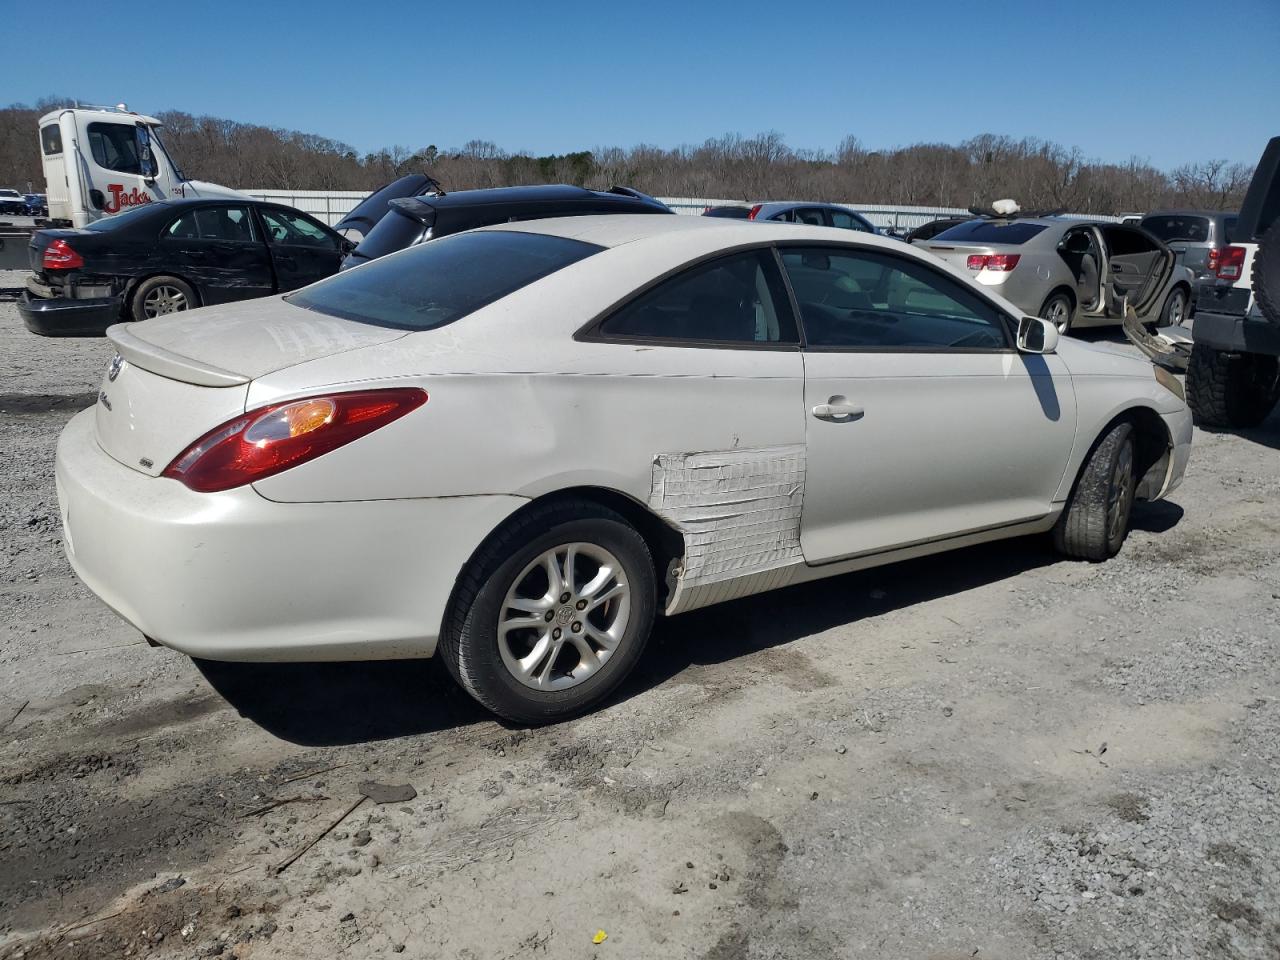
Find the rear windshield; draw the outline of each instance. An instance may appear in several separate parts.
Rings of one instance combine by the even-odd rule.
[[[325,314],[377,326],[421,331],[443,326],[536,281],[604,249],[598,246],[556,236],[508,231],[485,231],[460,234],[421,244],[397,256],[375,260],[322,281],[286,297],[290,303]]]
[[[965,243],[1017,245],[1024,243],[1044,230],[1046,226],[1025,222],[1012,222],[977,220],[971,220],[946,229],[932,238],[935,241]]]
[[[1227,245],[1234,243],[1234,236],[1238,220],[1238,216],[1228,216],[1223,219],[1224,236],[1220,239],[1222,244]]]
[[[127,227],[136,221],[140,221],[155,214],[160,207],[153,203],[143,204],[123,212],[105,217],[87,225],[85,229],[93,231],[109,231]]]
[[[1145,218],[1141,221],[1141,226],[1159,239],[1166,242],[1174,241],[1200,243],[1207,242],[1209,233],[1209,219],[1205,217],[1180,215],[1158,215]]]
[[[724,218],[743,219],[748,219],[750,211],[747,207],[712,207],[704,211],[704,216]]]
[[[417,242],[426,230],[426,226],[420,221],[393,208],[381,218],[359,243],[355,252],[356,258],[375,259],[408,247]]]

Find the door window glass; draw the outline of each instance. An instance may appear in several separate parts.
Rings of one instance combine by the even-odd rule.
[[[1109,255],[1114,256],[1123,256],[1152,253],[1158,249],[1155,243],[1147,236],[1137,230],[1120,227],[1103,227]]]
[[[780,251],[799,306],[808,345],[824,347],[899,349],[1003,349],[1008,345],[1001,313],[955,280],[912,260],[865,251],[818,247],[804,248],[787,246]]]
[[[133,124],[101,123],[89,123],[88,136],[91,153],[96,163],[103,168],[123,173],[150,176],[155,174],[155,162],[153,158],[143,156],[139,148],[137,127]]]
[[[839,210],[829,210],[834,227],[859,231],[867,232],[867,226],[863,221],[847,212]]]
[[[823,210],[818,208],[803,208],[795,211],[795,222],[823,226],[827,225],[827,221]]]
[[[786,294],[772,256],[768,251],[753,251],[711,261],[691,268],[659,284],[627,304],[603,322],[599,331],[606,336],[633,337],[731,343],[795,343],[796,337],[789,311],[780,310],[778,305],[786,302]]]
[[[338,244],[335,238],[329,235],[319,224],[302,214],[277,208],[260,208],[269,239],[276,244],[291,244],[337,248]]]
[[[166,229],[164,236],[175,239],[200,239],[230,242],[253,242],[258,239],[248,207],[219,206],[215,207],[204,207],[188,211],[171,223]]]

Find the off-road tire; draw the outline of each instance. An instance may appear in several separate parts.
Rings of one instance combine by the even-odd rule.
[[[1187,400],[1197,424],[1210,427],[1242,429],[1258,426],[1270,413],[1280,396],[1280,371],[1278,358],[1259,354],[1229,353],[1197,343],[1193,347],[1186,376]]]
[[[1115,425],[1097,442],[1083,465],[1064,510],[1053,530],[1054,547],[1066,556],[1098,562],[1108,559],[1118,553],[1127,535],[1136,481],[1134,467],[1135,442],[1132,422],[1122,421]],[[1117,484],[1127,484],[1123,511],[1117,531],[1110,530],[1108,511]],[[1129,467],[1126,473],[1123,468],[1126,448]]]
[[[1251,280],[1253,295],[1264,315],[1270,323],[1280,325],[1280,218],[1277,219],[1260,238],[1253,260]]]
[[[173,276],[160,275],[147,278],[136,286],[129,299],[129,318],[136,321],[147,319],[143,304],[148,294],[158,286],[168,286],[180,291],[184,295],[189,306],[185,309],[195,309],[199,304],[194,289],[185,281]]]
[[[529,508],[516,516],[486,540],[458,580],[439,642],[439,652],[453,678],[488,710],[518,724],[535,725],[564,720],[588,710],[609,695],[630,672],[639,659],[650,634],[656,607],[656,583],[652,556],[644,539],[620,514],[588,500],[563,500]],[[515,578],[540,553],[565,542],[590,542],[606,548],[623,566],[632,589],[630,619],[619,647],[597,672],[578,685],[562,690],[536,691],[521,685],[504,666],[498,647],[497,627],[503,601]]]

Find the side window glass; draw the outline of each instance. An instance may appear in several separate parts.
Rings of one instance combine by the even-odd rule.
[[[88,136],[91,154],[98,165],[107,169],[119,172],[140,175],[145,173],[139,152],[136,126],[129,124],[103,123],[89,123],[88,128]]]
[[[40,128],[42,148],[45,155],[57,155],[62,153],[63,149],[60,127],[55,123]]]
[[[795,216],[796,222],[806,224],[824,226],[828,224],[824,215],[824,211],[818,208],[803,208],[795,211]]]
[[[175,239],[200,239],[230,242],[255,242],[257,237],[250,213],[247,207],[218,206],[201,208],[186,212],[170,224],[164,232],[164,236]]]
[[[1004,349],[1007,344],[1001,313],[955,281],[919,262],[871,252],[819,247],[808,248],[784,247],[780,252],[799,306],[808,345],[823,347],[944,350],[949,349]]]
[[[796,343],[795,328],[788,309],[785,290],[770,251],[754,251],[725,257],[693,267],[652,288],[618,310],[601,324],[599,331],[606,336],[633,337],[725,343]]]
[[[322,247],[326,246],[336,248],[337,242],[316,223],[299,214],[279,209],[262,208],[261,212],[269,239],[276,244],[292,244]]]
[[[866,226],[859,220],[847,212],[838,210],[831,210],[830,212],[833,227],[866,232]]]

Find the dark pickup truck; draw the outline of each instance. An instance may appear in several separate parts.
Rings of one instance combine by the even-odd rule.
[[[355,245],[316,219],[287,206],[245,199],[203,198],[152,202],[79,229],[44,229],[33,233],[28,254],[32,272],[18,307],[27,329],[44,336],[100,336],[114,323],[148,318],[201,306],[264,296],[296,289],[336,273],[342,259]]]

